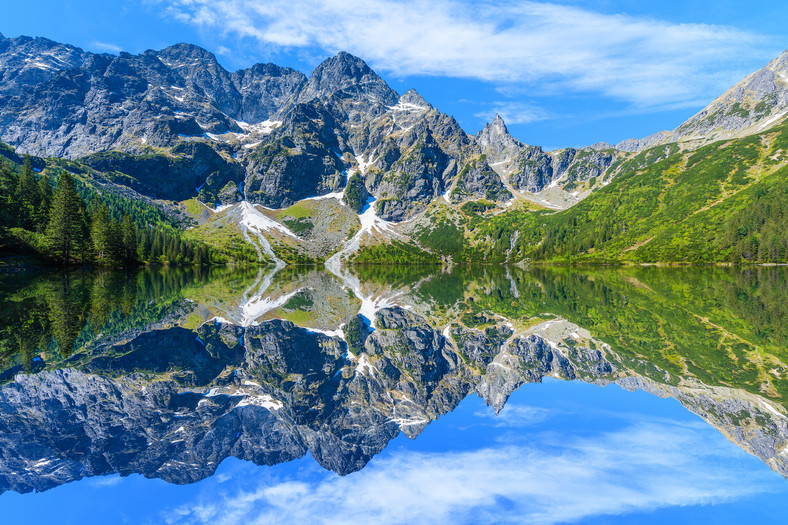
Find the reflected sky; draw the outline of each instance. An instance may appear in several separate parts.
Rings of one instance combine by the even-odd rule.
[[[224,462],[213,477],[181,487],[135,475],[125,478],[113,476],[90,479],[37,494],[6,493],[0,497],[0,505],[9,522],[52,523],[263,523],[565,523],[667,523],[771,521],[781,512],[788,489],[786,481],[671,399],[661,399],[642,392],[631,393],[614,386],[606,387],[547,379],[542,385],[527,385],[516,392],[498,416],[476,396],[468,397],[456,410],[432,423],[417,440],[398,437],[362,471],[342,477],[320,468],[308,457],[273,467],[260,467],[231,458]]]

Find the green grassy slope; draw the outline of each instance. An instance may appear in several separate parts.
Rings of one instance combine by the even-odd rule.
[[[517,239],[512,250],[512,260],[571,261],[700,262],[784,262],[788,256],[788,159],[788,126],[782,126],[760,134],[736,140],[715,143],[691,152],[679,152],[676,147],[657,148],[668,157],[638,170],[637,165],[655,153],[650,150],[628,161],[621,175],[574,207],[559,213],[534,213],[514,212],[502,214],[485,221],[474,231],[476,258],[491,261],[502,260],[516,232]]]

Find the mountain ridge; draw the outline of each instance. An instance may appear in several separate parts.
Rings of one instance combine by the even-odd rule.
[[[342,228],[352,236],[345,242],[319,248],[299,234],[265,241],[274,248],[319,261],[340,253],[348,260],[364,248],[400,241],[445,259],[460,260],[463,242],[440,240],[440,236],[471,238],[472,249],[464,250],[489,260],[484,245],[504,243],[505,261],[523,254],[521,232],[491,233],[497,216],[507,216],[517,225],[521,213],[544,213],[572,209],[591,195],[598,195],[621,176],[639,172],[681,151],[686,155],[722,134],[730,138],[779,123],[788,102],[788,83],[778,78],[786,68],[786,53],[746,78],[675,131],[611,145],[603,143],[548,152],[513,138],[499,114],[473,137],[464,131],[452,116],[439,112],[413,89],[399,95],[360,58],[342,52],[321,62],[309,76],[271,64],[259,64],[230,74],[208,50],[187,43],[139,54],[94,54],[46,39],[21,37],[0,40],[0,137],[20,151],[70,159],[91,168],[84,173],[130,187],[141,195],[176,204],[193,215],[200,228],[211,220],[216,232],[226,225],[239,236],[261,239],[273,233],[230,221],[244,213],[221,214],[221,210],[244,203],[272,220],[300,221],[305,232],[313,227],[312,217],[323,225],[327,210],[309,204],[311,219],[292,207],[310,200],[332,199],[344,207],[349,192],[365,196]],[[487,225],[477,234],[470,227],[478,216]],[[289,261],[279,253],[273,259]],[[269,253],[263,244],[255,249]]]

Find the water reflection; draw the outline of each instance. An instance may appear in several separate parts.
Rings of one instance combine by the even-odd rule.
[[[788,433],[783,397],[788,392],[784,364],[788,347],[786,272],[782,269],[659,269],[480,268],[438,272],[423,268],[367,267],[352,272],[312,268],[179,270],[4,277],[0,285],[2,316],[0,410],[0,490],[37,491],[93,475],[138,473],[176,483],[190,483],[208,477],[230,455],[269,466],[310,454],[322,466],[344,475],[361,469],[400,432],[412,438],[474,391],[498,411],[517,388],[548,376],[637,389],[676,399],[785,477],[788,471],[783,453]]]

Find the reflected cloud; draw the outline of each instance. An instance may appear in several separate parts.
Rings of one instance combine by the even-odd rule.
[[[447,453],[410,453],[400,450],[371,463],[366,470],[341,478],[315,473],[309,481],[282,480],[239,494],[219,494],[213,501],[179,507],[169,513],[166,523],[265,523],[280,522],[323,523],[468,523],[491,522],[552,524],[575,521],[594,516],[626,514],[674,506],[719,504],[767,491],[768,474],[753,474],[745,465],[732,461],[721,467],[719,457],[732,453],[715,440],[711,429],[700,431],[683,426],[663,422],[638,424],[613,433],[603,433],[589,438],[565,437],[559,449],[542,436],[525,445]]]
[[[544,408],[525,405],[518,405],[509,403],[497,415],[491,410],[482,410],[474,413],[475,417],[485,418],[488,424],[496,428],[507,427],[523,427],[535,424],[543,421],[549,418],[554,412]]]

